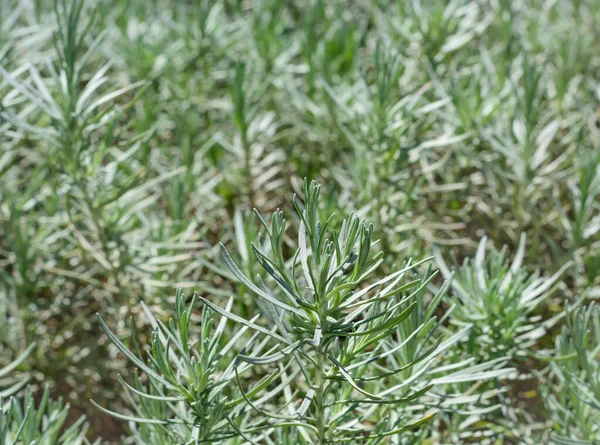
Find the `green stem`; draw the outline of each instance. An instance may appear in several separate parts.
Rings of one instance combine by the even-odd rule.
[[[325,388],[326,380],[324,375],[325,371],[325,366],[326,346],[321,342],[316,348],[316,356],[317,366],[315,372],[315,421],[317,429],[317,445],[323,445],[326,443],[327,421],[325,411]],[[327,302],[321,300],[317,294],[315,297],[319,303],[318,310],[321,329],[324,335],[327,331],[328,327],[327,316]]]
[[[326,428],[324,396],[324,376],[323,371],[325,366],[324,355],[320,347],[317,350],[317,367],[315,375],[315,381],[316,391],[315,395],[316,419],[316,425],[318,432],[318,438],[317,443],[320,445],[326,444]]]

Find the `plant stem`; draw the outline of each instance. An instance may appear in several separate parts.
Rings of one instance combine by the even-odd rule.
[[[316,347],[316,355],[317,367],[315,371],[315,398],[316,414],[315,412],[316,425],[318,433],[317,444],[322,445],[326,444],[326,432],[327,428],[325,410],[325,381],[324,376],[326,347],[322,342]],[[316,296],[317,300],[320,300],[318,308],[320,324],[323,334],[327,333],[327,303]],[[314,260],[318,262],[318,257]]]
[[[315,396],[316,416],[316,424],[318,431],[318,438],[317,443],[320,445],[326,444],[326,422],[325,417],[324,394],[324,379],[323,372],[325,365],[324,358],[324,354],[320,346],[317,349],[317,366],[315,374],[315,380],[316,392]]]

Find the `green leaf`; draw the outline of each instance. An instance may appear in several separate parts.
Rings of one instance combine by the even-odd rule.
[[[334,363],[339,370],[342,375],[349,384],[356,390],[370,399],[375,400],[382,400],[382,397],[372,394],[364,390],[357,385],[354,381],[350,375],[338,361],[332,356],[328,355],[327,357]]]
[[[137,357],[121,342],[119,338],[115,336],[105,323],[99,314],[97,314],[101,327],[106,334],[114,345],[120,350],[122,354],[141,370],[145,372],[149,376],[155,379],[159,382],[167,387],[172,387],[172,385],[166,380],[157,373],[151,369]]]
[[[235,322],[246,326],[251,329],[264,334],[277,340],[289,345],[290,341],[271,331],[253,323],[243,318],[226,311],[202,297],[198,297],[202,302],[214,311],[223,316]]]
[[[299,316],[306,318],[306,316],[304,312],[288,305],[274,298],[259,288],[246,277],[238,268],[225,247],[221,242],[220,244],[221,251],[227,265],[234,275],[247,287],[257,295],[275,305],[285,310],[293,313]]]
[[[144,424],[148,424],[165,425],[171,423],[182,423],[184,422],[173,420],[166,421],[162,420],[145,418],[130,416],[114,412],[102,407],[93,400],[90,399],[90,402],[98,409],[104,413],[116,418],[127,421]]]

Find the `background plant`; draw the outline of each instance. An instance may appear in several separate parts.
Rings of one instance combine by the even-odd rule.
[[[599,330],[599,317],[597,308],[593,303],[586,307],[580,304],[568,309],[566,323],[555,341],[555,347],[550,365],[552,370],[551,379],[555,386],[547,386],[548,395],[547,399],[554,423],[555,432],[550,435],[553,443],[562,444],[571,442],[582,443],[593,443],[598,440],[599,416],[599,387],[597,367],[598,363],[597,359]]]
[[[455,266],[453,273],[439,254],[438,263],[444,276],[452,281],[452,289],[458,301],[451,317],[451,322],[461,326],[472,324],[471,338],[466,346],[468,352],[483,359],[507,356],[512,359],[522,359],[526,357],[528,349],[537,343],[560,318],[563,314],[543,320],[536,312],[542,303],[551,296],[561,275],[570,266],[569,262],[551,277],[543,278],[535,274],[529,275],[522,268],[525,252],[526,238],[523,233],[513,262],[509,265],[506,259],[506,247],[499,251],[493,250],[486,261],[487,237],[482,238],[474,258],[465,260],[462,266]]]

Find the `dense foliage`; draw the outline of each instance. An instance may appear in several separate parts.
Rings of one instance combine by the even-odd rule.
[[[378,0],[257,0],[129,0],[6,0],[0,3],[0,445],[116,443],[139,444],[221,443],[308,444],[358,443],[373,444],[600,444],[600,313],[594,301],[600,297],[600,6],[598,0]]]

